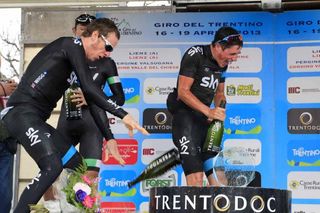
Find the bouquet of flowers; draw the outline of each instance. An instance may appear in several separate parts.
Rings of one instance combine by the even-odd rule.
[[[88,213],[95,213],[100,212],[99,207],[101,196],[98,192],[97,188],[99,180],[98,178],[92,179],[85,175],[87,170],[87,166],[84,161],[83,164],[69,175],[67,182],[67,184],[63,189],[66,195],[67,202],[76,207],[82,211]]]

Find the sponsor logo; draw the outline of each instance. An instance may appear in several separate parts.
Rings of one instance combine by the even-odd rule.
[[[154,159],[159,157],[172,148],[174,148],[174,145],[171,139],[147,139],[142,142],[142,155],[141,159],[144,164],[146,165],[150,163]]]
[[[300,92],[301,88],[299,87],[288,87],[288,94],[300,94]]]
[[[80,38],[79,37],[75,37],[77,38],[74,38],[74,44],[76,44],[80,46],[82,46],[82,43]]]
[[[132,26],[131,27],[130,21],[124,18],[112,17],[111,20],[113,20],[117,26],[121,35],[132,36],[140,36],[142,35],[142,31]]]
[[[218,86],[219,82],[219,79],[215,79],[214,76],[214,75],[209,76],[211,77],[203,77],[201,80],[200,86],[207,88],[210,88],[215,91]]]
[[[33,185],[35,182],[39,182],[40,176],[41,178],[41,173],[38,173],[38,175],[32,179],[32,181],[25,187],[29,190],[30,189],[30,185]]]
[[[147,103],[160,103],[158,104],[166,103],[166,101],[168,94],[172,92],[176,84],[176,78],[147,78],[144,82],[144,101]]]
[[[320,151],[318,143],[318,141],[306,140],[302,140],[304,141],[290,141],[288,144],[288,154],[287,152],[288,160],[288,164],[291,166],[320,166]]]
[[[122,84],[124,93],[125,95],[125,103],[128,104],[138,103],[140,99],[140,83],[138,79],[134,78],[121,78],[120,80]],[[112,93],[108,85],[106,85],[104,89],[104,91],[107,96],[111,96],[112,94]]]
[[[36,79],[35,79],[31,85],[32,88],[35,88],[38,83],[47,75],[47,71],[42,72]]]
[[[149,196],[149,190],[153,187],[165,187],[176,186],[177,184],[177,172],[173,170],[170,170],[165,174],[156,178],[151,178],[144,181],[140,185],[140,191],[143,196]]]
[[[261,162],[261,141],[257,139],[226,139],[224,142],[224,149],[233,148],[243,148],[244,152],[240,154],[243,155],[247,155],[242,157],[245,159],[247,159],[245,163],[249,165],[259,165]]]
[[[100,172],[100,174],[101,179],[99,185],[99,190],[109,196],[114,197],[112,196],[123,197],[130,197],[135,195],[136,193],[136,189],[134,188],[128,190],[128,182],[129,182],[135,178],[135,173],[134,171],[124,170],[111,170],[113,171],[107,170]],[[116,176],[113,174],[117,174]]]
[[[235,110],[231,110],[233,109],[228,110],[228,117],[225,121],[225,126],[224,133],[227,134],[235,134],[239,135],[246,134],[258,134],[262,131],[261,120],[261,115],[260,110],[251,107],[249,111],[248,108],[242,109],[243,108],[238,108]]]
[[[155,203],[154,209],[163,211],[178,212],[182,210],[187,210],[192,211],[201,209],[209,211],[218,212],[277,212],[276,205],[279,198],[256,195],[248,196],[247,197],[233,193],[233,195],[219,194],[215,195],[201,194],[203,195],[189,193],[184,195],[176,194],[164,195],[160,195],[156,194],[154,197],[155,201],[152,203]]]
[[[287,98],[289,103],[320,103],[320,77],[314,76],[312,77],[293,77],[288,79],[287,84]]]
[[[228,103],[258,103],[261,101],[262,93],[262,84],[260,79],[258,78],[231,78],[231,77],[226,79],[225,88],[227,100]]]
[[[132,139],[116,139],[120,155],[123,159],[125,161],[126,165],[132,165],[136,164],[138,156],[138,143],[136,140]],[[109,152],[107,155],[106,150],[107,149],[103,149],[103,153],[102,162],[107,165],[119,165],[119,163]],[[104,147],[107,143],[107,141],[104,141]]]
[[[121,119],[115,116],[114,115],[107,112],[107,114],[109,121],[110,127],[113,133],[116,134],[127,134],[128,132],[128,130],[123,123]],[[125,108],[126,111],[137,121],[139,121],[139,113],[138,109],[134,108]],[[138,130],[134,130],[134,135],[137,131]]]
[[[183,155],[189,155],[188,146],[189,142],[190,144],[190,140],[188,140],[186,136],[184,136],[180,138],[179,141],[181,148],[180,154]]]
[[[201,53],[199,54],[203,55],[203,48],[199,46],[196,46],[192,47],[188,50],[187,54],[190,56],[192,56],[197,53]]]
[[[67,82],[71,85],[75,82],[77,82],[77,78],[78,79],[75,72],[73,70],[70,74],[70,76],[67,80]]]
[[[130,213],[137,212],[135,204],[132,202],[101,202],[100,207],[101,207],[100,212],[103,213]]]
[[[291,172],[288,174],[287,181],[287,188],[292,191],[292,198],[295,199],[320,199],[320,192],[319,194],[320,186],[320,179],[319,181],[320,172]]]
[[[320,109],[312,108],[302,108],[298,109],[290,109],[287,114],[287,128],[289,133],[292,134],[319,134],[320,132]]]
[[[41,139],[39,139],[39,135],[36,133],[39,133],[39,130],[35,130],[34,128],[30,127],[25,134],[26,134],[31,143],[30,145],[31,147],[41,142]]]
[[[148,108],[144,110],[143,115],[143,127],[150,133],[171,133],[172,129],[172,125],[171,124],[172,120],[172,116],[168,111],[167,109],[157,108]]]

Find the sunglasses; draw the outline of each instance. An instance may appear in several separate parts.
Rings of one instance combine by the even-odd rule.
[[[227,36],[222,39],[217,41],[217,42],[221,43],[220,42],[232,43],[230,42],[237,41],[241,41],[242,43],[243,38],[242,40],[242,35],[238,34],[234,34]]]
[[[87,14],[83,14],[85,15],[80,15],[80,16],[76,18],[76,22],[81,23],[90,23],[91,21],[96,19],[95,17]]]
[[[105,37],[106,36],[101,35],[101,38],[104,40],[105,44],[105,50],[108,52],[112,52],[113,50],[113,48],[111,44]]]

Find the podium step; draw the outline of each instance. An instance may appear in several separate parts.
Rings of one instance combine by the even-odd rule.
[[[158,187],[150,189],[150,201],[149,212],[152,213],[201,213],[256,213],[254,212],[263,213],[291,213],[291,192],[286,190],[273,189],[254,187],[195,187],[183,186],[181,187]]]

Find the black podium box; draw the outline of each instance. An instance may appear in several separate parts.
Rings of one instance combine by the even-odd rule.
[[[150,189],[150,200],[149,213],[180,213],[184,212],[193,213],[271,213],[291,213],[291,192],[286,190],[273,189],[254,187],[195,187],[183,186],[181,187],[158,187]]]

